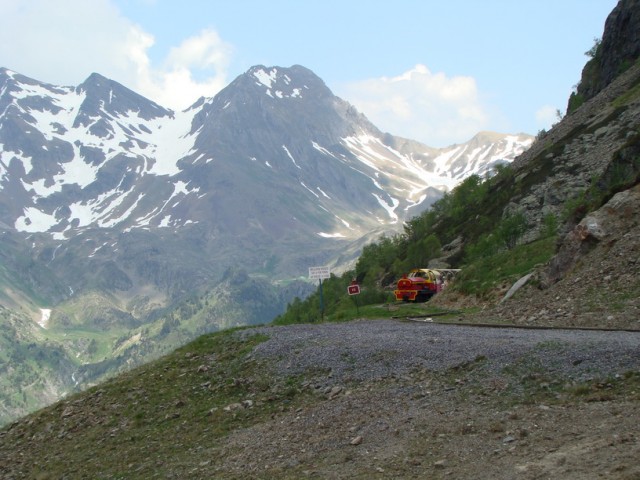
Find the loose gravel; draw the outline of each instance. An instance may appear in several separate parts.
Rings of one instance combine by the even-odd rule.
[[[222,459],[215,473],[220,478],[424,479],[433,478],[524,480],[555,478],[575,480],[640,478],[637,460],[640,450],[637,426],[640,404],[631,380],[640,369],[640,332],[616,331],[491,328],[392,320],[365,320],[339,324],[313,324],[267,327],[242,331],[238,335],[264,334],[269,338],[254,348],[250,357],[273,371],[276,390],[287,377],[299,375],[313,399],[289,408],[285,402],[271,420],[232,432],[216,455]],[[613,388],[626,389],[626,396],[616,396]]]
[[[640,332],[616,331],[524,329],[516,328],[489,328],[392,320],[369,320],[335,324],[312,324],[266,327],[245,331],[238,334],[265,334],[270,338],[257,346],[253,353],[254,358],[268,360],[278,375],[304,375],[309,378],[323,379],[329,383],[374,380],[405,375],[416,369],[425,369],[440,372],[482,359],[484,367],[494,374],[525,359],[531,364],[538,364],[539,370],[576,380],[589,380],[593,378],[610,376],[640,368]]]

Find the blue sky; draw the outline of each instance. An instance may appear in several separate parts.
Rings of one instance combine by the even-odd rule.
[[[612,0],[117,0],[0,0],[3,27],[0,31],[0,65],[41,81],[64,85],[77,85],[95,71],[115,80],[168,108],[184,109],[201,96],[211,97],[255,64],[287,67],[297,63],[313,70],[335,94],[352,103],[382,130],[438,147],[465,142],[480,130],[533,134],[557,121],[556,110],[565,111],[567,100],[588,58],[584,55],[602,35],[606,18],[618,1]]]

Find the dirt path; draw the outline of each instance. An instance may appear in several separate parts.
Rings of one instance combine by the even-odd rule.
[[[234,432],[222,448],[213,449],[208,453],[220,460],[216,472],[223,477],[274,478],[390,478],[539,479],[640,478],[638,424],[640,417],[640,394],[637,374],[627,372],[640,372],[639,335],[598,332],[485,329],[434,325],[419,326],[383,321],[330,325],[311,325],[269,329],[271,340],[261,344],[254,354],[262,358],[282,358],[277,365],[280,374],[319,371],[323,374],[308,377],[307,388],[318,401],[283,412],[268,422]],[[610,384],[600,379],[599,371],[612,379]]]

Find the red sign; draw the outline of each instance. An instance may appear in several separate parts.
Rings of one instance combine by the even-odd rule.
[[[351,295],[356,295],[360,294],[360,286],[357,284],[352,284],[348,286],[348,294]]]

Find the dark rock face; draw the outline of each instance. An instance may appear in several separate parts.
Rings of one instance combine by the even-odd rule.
[[[640,0],[620,0],[618,4],[609,15],[606,21],[602,40],[593,59],[586,64],[582,73],[582,79],[577,89],[577,93],[585,100],[592,98],[612,82],[614,78],[629,68],[640,56]]]

